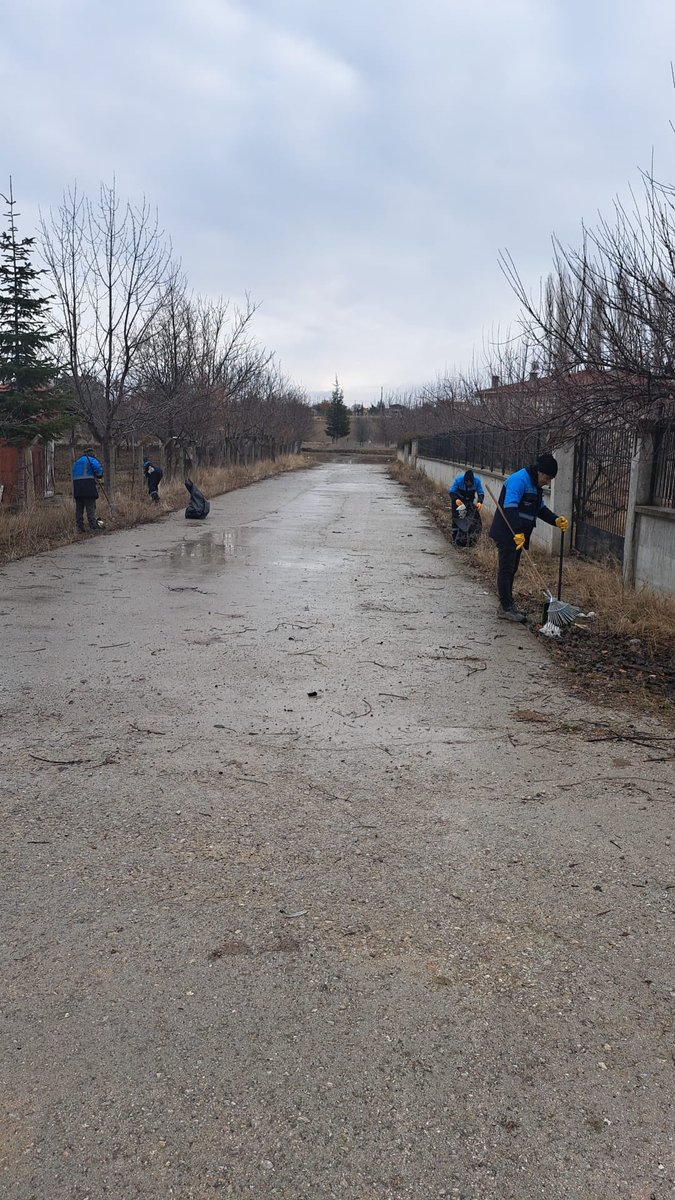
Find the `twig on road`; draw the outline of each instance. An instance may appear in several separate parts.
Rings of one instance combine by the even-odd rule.
[[[29,751],[29,756],[34,759],[40,761],[56,765],[75,765],[82,764],[89,761],[89,760],[82,758],[78,758],[70,760],[59,760],[35,754]]]
[[[354,718],[352,719],[360,719],[372,714],[373,708],[371,704],[363,697],[363,701],[366,706],[366,710],[364,713],[352,712],[344,713],[339,710],[331,710],[335,715],[339,715],[344,719]]]
[[[86,758],[80,758],[65,760],[55,759],[35,754],[29,751],[29,756],[35,760],[54,765],[64,766],[69,765],[81,765],[86,764],[90,769],[94,770],[113,763],[117,761],[113,754],[110,754],[99,762],[94,762]]]
[[[622,783],[630,783],[633,787],[637,781],[644,783],[650,783],[665,786],[668,782],[665,780],[652,779],[654,778],[619,776],[614,777],[605,775],[600,777],[586,777],[577,781],[565,783],[561,783],[558,778],[549,778],[531,781],[533,785],[538,785],[546,783],[552,783],[556,784],[560,790],[565,790],[590,783],[601,783],[605,782]]]
[[[196,586],[178,586],[166,585],[168,590],[174,592],[185,592],[189,591],[207,595],[212,595],[216,593],[206,591]]]
[[[321,622],[313,622],[309,624],[304,624],[300,623],[281,621],[274,628],[266,631],[267,633],[276,632],[283,628],[288,628],[288,627],[296,629],[308,630],[316,627]]]
[[[378,612],[384,612],[396,615],[419,615],[421,610],[410,610],[398,609],[385,605],[377,605],[366,601],[361,607],[363,611]]]

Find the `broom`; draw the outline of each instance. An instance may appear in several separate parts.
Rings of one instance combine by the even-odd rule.
[[[554,597],[538,569],[528,549],[523,547],[528,559],[529,566],[542,587],[546,599],[544,607],[544,623],[539,632],[550,637],[561,637],[561,629],[570,628],[579,617],[593,617],[595,613],[583,613],[581,609],[561,599],[564,552],[564,534],[561,530],[561,536],[559,562],[558,595]],[[504,510],[486,482],[485,487],[493,502],[501,514],[510,532],[515,537],[515,533]]]

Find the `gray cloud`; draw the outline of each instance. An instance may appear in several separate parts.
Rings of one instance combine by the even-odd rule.
[[[292,376],[312,390],[329,388],[337,370],[349,402],[378,395],[380,388],[417,383],[468,360],[486,328],[511,321],[516,307],[497,266],[497,252],[507,246],[533,286],[549,267],[551,231],[575,242],[582,218],[590,221],[647,164],[654,143],[657,173],[669,179],[675,141],[667,122],[675,109],[669,63],[675,35],[675,9],[663,0],[601,0],[592,6],[573,0],[377,0],[326,5],[315,0],[135,0],[27,0],[4,6],[0,60],[5,94],[17,99],[1,134],[5,175],[13,174],[25,227],[76,178],[87,192],[115,173],[121,194],[146,195],[159,211],[194,289],[239,299],[248,291],[261,305],[257,331]]]

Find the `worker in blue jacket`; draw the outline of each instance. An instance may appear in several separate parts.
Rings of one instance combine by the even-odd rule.
[[[558,473],[558,463],[551,453],[543,453],[533,464],[514,473],[507,478],[502,488],[490,531],[490,536],[497,544],[499,556],[497,588],[500,601],[498,617],[522,624],[527,617],[513,602],[513,583],[520,561],[522,549],[529,547],[530,539],[538,518],[550,525],[557,526],[564,533],[569,527],[568,519],[552,512],[543,502],[543,490]]]
[[[464,503],[467,507],[476,503],[479,509],[484,501],[485,493],[481,478],[470,468],[456,477],[448,491],[453,501],[453,506],[458,502]]]
[[[159,502],[159,484],[163,476],[163,471],[161,467],[144,458],[143,465],[143,472],[147,480],[149,496],[155,502]]]
[[[474,546],[481,534],[481,524],[480,513],[485,495],[481,478],[470,468],[463,473],[457,476],[449,489],[452,508],[452,540],[456,546]]]
[[[102,479],[104,473],[102,463],[88,450],[77,459],[73,465],[72,472],[73,488],[76,510],[76,523],[79,530],[84,532],[84,513],[86,509],[89,528],[94,531],[104,525],[96,516],[96,504],[99,493],[95,482]]]

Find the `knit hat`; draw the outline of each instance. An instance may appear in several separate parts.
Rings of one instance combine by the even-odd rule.
[[[557,461],[553,455],[547,452],[540,455],[536,461],[535,466],[538,471],[554,479],[558,472],[558,465]]]

